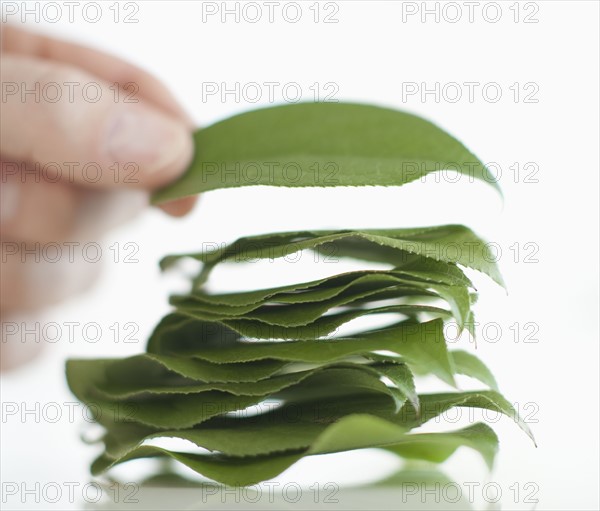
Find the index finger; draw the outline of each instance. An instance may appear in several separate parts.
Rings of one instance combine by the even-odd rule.
[[[82,69],[109,83],[117,83],[122,87],[133,84],[140,96],[165,112],[185,122],[188,126],[193,127],[193,122],[166,86],[146,71],[119,58],[91,48],[56,39],[24,30],[8,24],[3,24],[2,29],[1,47],[3,52],[43,59],[51,60]]]

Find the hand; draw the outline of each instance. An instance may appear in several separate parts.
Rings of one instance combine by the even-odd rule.
[[[151,75],[117,58],[91,49],[31,33],[8,25],[2,25],[1,59],[2,105],[0,132],[1,193],[0,200],[0,233],[2,244],[0,311],[3,317],[41,308],[64,299],[88,286],[94,276],[81,274],[74,264],[45,264],[25,255],[48,244],[76,240],[91,240],[136,213],[147,204],[149,191],[167,184],[184,171],[193,154],[192,123],[167,89]],[[183,216],[193,207],[194,198],[167,203],[161,208],[173,216]],[[14,365],[14,352],[24,348],[20,343],[11,350],[3,338],[1,366]]]

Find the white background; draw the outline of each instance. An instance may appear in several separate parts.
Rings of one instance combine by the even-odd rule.
[[[257,106],[242,99],[212,97],[202,102],[202,83],[297,82],[311,101],[311,84],[333,82],[339,87],[336,99],[368,102],[409,110],[431,119],[465,142],[483,161],[500,164],[504,203],[483,183],[414,183],[403,188],[343,190],[248,188],[206,193],[192,215],[178,221],[149,210],[135,221],[109,234],[103,244],[134,242],[139,246],[138,264],[112,263],[107,250],[102,275],[94,290],[46,313],[40,322],[99,322],[105,334],[99,343],[61,341],[46,347],[46,355],[24,368],[1,377],[2,400],[23,407],[73,401],[64,382],[64,360],[70,356],[123,356],[142,351],[147,334],[167,309],[166,298],[177,284],[175,277],[160,277],[156,262],[165,253],[199,249],[204,241],[225,242],[245,234],[302,228],[419,226],[440,223],[464,223],[502,248],[500,266],[509,287],[508,297],[484,276],[476,277],[482,295],[477,317],[482,323],[497,322],[503,330],[500,341],[480,337],[477,353],[492,368],[504,394],[526,414],[538,442],[537,450],[516,426],[506,419],[496,425],[502,444],[494,472],[487,475],[482,462],[471,452],[461,451],[446,464],[446,471],[460,481],[495,481],[503,491],[502,509],[598,509],[598,2],[541,1],[520,6],[520,22],[514,21],[514,2],[499,2],[502,18],[494,24],[484,18],[481,1],[470,23],[466,4],[458,3],[464,17],[457,23],[418,14],[404,20],[401,2],[337,1],[336,23],[314,23],[311,2],[302,3],[302,20],[290,24],[276,8],[274,23],[224,20],[214,15],[203,22],[201,2],[137,1],[136,23],[114,22],[111,2],[103,3],[102,21],[90,24],[77,14],[74,21],[27,23],[33,28],[98,47],[126,58],[156,74],[169,85],[200,126]],[[78,441],[83,420],[48,422],[2,416],[2,480],[22,482],[88,481],[88,464],[96,452]],[[369,451],[301,461],[280,478],[309,485],[317,481],[357,482],[376,478],[397,468],[396,459]],[[466,97],[452,104],[447,97],[402,97],[403,83],[498,83],[504,95],[497,103],[483,97],[479,86],[472,102]],[[221,288],[260,286],[269,282],[301,280],[308,275],[307,265],[266,266],[267,277],[258,278],[257,267],[239,271],[227,269],[214,274]],[[116,322],[139,324],[138,343],[114,343],[108,327]],[[532,343],[515,342],[510,325],[535,323],[537,330]],[[540,168],[533,182],[522,182],[508,167],[533,161]],[[535,104],[515,100],[511,85],[536,83]],[[52,504],[11,500],[2,507],[48,507]],[[127,480],[135,480],[137,467],[118,472]],[[535,487],[537,506],[524,498]],[[523,23],[526,13],[539,22]],[[516,482],[522,493],[516,499],[513,489]]]

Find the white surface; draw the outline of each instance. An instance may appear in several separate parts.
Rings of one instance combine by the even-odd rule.
[[[207,193],[193,214],[182,220],[172,220],[154,210],[108,236],[105,244],[137,242],[139,264],[113,263],[105,256],[103,277],[87,295],[47,312],[40,322],[96,322],[103,328],[103,339],[96,344],[67,338],[46,347],[46,356],[21,370],[1,377],[2,402],[40,410],[25,417],[2,415],[2,483],[39,484],[89,481],[87,466],[94,453],[77,439],[84,421],[75,407],[75,420],[69,420],[67,402],[73,402],[64,382],[63,363],[68,356],[122,356],[143,350],[145,337],[166,309],[167,294],[177,286],[174,277],[159,278],[156,262],[165,252],[195,250],[205,241],[229,241],[244,234],[300,228],[413,226],[435,223],[463,222],[502,247],[501,269],[510,288],[508,297],[481,276],[478,281],[482,294],[478,318],[482,323],[497,322],[505,333],[499,343],[480,338],[478,354],[490,365],[507,397],[518,404],[531,423],[539,446],[536,450],[517,427],[503,419],[497,426],[502,443],[495,473],[486,476],[481,462],[470,452],[461,452],[447,464],[447,472],[462,482],[488,480],[502,488],[502,509],[533,509],[536,505],[525,497],[536,490],[537,509],[598,509],[598,2],[537,1],[539,24],[513,23],[510,2],[500,2],[504,17],[497,23],[488,23],[476,9],[474,22],[436,23],[431,15],[423,24],[416,15],[403,24],[401,2],[338,2],[337,24],[311,23],[310,3],[303,3],[303,20],[293,25],[276,15],[274,23],[221,22],[215,17],[203,23],[200,2],[137,1],[139,24],[114,23],[105,2],[102,21],[92,25],[76,15],[74,23],[41,24],[38,28],[124,56],[160,76],[175,92],[201,126],[256,105],[241,101],[201,100],[202,82],[298,82],[310,100],[310,84],[333,82],[339,85],[338,99],[371,102],[408,109],[430,118],[461,139],[486,162],[498,162],[503,169],[504,206],[484,184],[414,183],[398,190],[293,190],[249,188]],[[397,461],[377,453],[354,453],[302,461],[283,475],[278,481],[354,483],[393,471]],[[475,95],[474,102],[402,101],[402,82],[498,82],[506,99],[492,104]],[[34,495],[5,496],[2,509],[79,508],[82,498],[70,505],[64,497],[54,504]],[[515,162],[539,164],[538,183],[513,182],[507,168]],[[114,343],[109,326],[115,323],[138,323],[137,343]],[[509,326],[531,322],[538,326],[537,343],[514,343]],[[513,102],[509,86],[536,82],[538,103]],[[516,242],[528,254],[527,242],[538,244],[537,263],[515,262],[510,248]],[[214,276],[230,288],[239,283],[240,273],[221,271]],[[252,267],[244,276],[247,287],[264,284]],[[63,416],[55,424],[46,420],[52,412],[47,403],[58,403]],[[304,277],[308,265],[294,265],[294,280]],[[135,480],[137,469],[120,470],[126,480]],[[478,506],[486,507],[481,491],[474,490]]]

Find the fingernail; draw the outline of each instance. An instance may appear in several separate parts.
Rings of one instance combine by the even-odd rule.
[[[19,190],[19,185],[10,181],[5,181],[0,188],[0,223],[4,224],[13,220],[17,214],[20,191]]]
[[[153,177],[153,181],[167,182],[183,171],[190,159],[193,151],[191,135],[182,124],[151,110],[143,108],[121,108],[115,113],[108,126],[106,144],[107,152],[110,159],[122,164],[131,163],[139,165],[141,182],[148,175],[162,174],[160,177]]]

